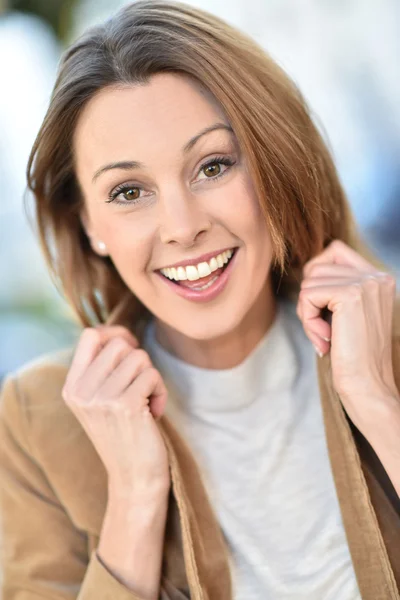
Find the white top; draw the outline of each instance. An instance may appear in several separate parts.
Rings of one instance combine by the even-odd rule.
[[[147,328],[144,346],[174,394],[167,403],[166,414],[188,444],[197,460],[211,501],[230,550],[234,595],[235,600],[360,600],[360,596],[346,539],[328,456],[319,395],[315,352],[296,314],[294,303],[280,300],[275,321],[259,344],[241,364],[231,369],[217,370],[199,368],[181,361],[168,352],[155,340],[153,322]]]

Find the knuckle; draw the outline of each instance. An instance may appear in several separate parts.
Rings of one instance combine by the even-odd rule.
[[[156,380],[160,377],[160,373],[159,372],[155,367],[151,366],[152,367],[148,367],[147,371],[148,375],[152,380]]]
[[[364,281],[364,285],[368,288],[374,289],[378,289],[380,287],[380,283],[376,276],[372,275],[368,275],[365,279]]]
[[[147,365],[151,365],[151,361],[149,355],[144,349],[140,348],[136,350],[135,351],[135,358],[142,364]]]
[[[100,338],[100,333],[95,329],[97,328],[89,327],[85,327],[82,332],[80,337],[89,340],[93,340],[93,342],[97,342]]]
[[[78,402],[82,394],[81,392],[80,385],[80,381],[73,383],[67,393],[67,398],[69,403],[74,403]]]
[[[132,333],[130,331],[126,326],[119,325],[115,326],[116,330],[116,331],[120,332],[121,335],[126,336],[132,337]]]
[[[396,281],[395,277],[388,273],[384,273],[383,275],[385,283],[386,283],[391,287],[396,287]]]
[[[131,346],[126,339],[121,336],[116,336],[110,340],[108,344],[110,351],[117,354],[122,353],[128,350],[131,350]]]
[[[308,271],[308,275],[309,277],[313,276],[320,270],[321,266],[320,264],[314,263],[310,265]]]
[[[106,327],[113,331],[118,332],[122,332],[126,330],[126,327],[122,325],[118,324],[114,325],[104,325],[104,327]]]
[[[115,325],[110,328],[113,331],[114,335],[117,335],[124,338],[125,340],[129,340],[131,342],[137,343],[137,339],[127,327],[122,325]]]
[[[308,294],[307,288],[301,288],[299,294],[299,300],[302,301],[307,297],[307,292]]]
[[[74,390],[72,386],[70,389],[63,388],[61,393],[63,399],[68,406],[73,406],[71,405],[77,404],[77,399],[78,401],[79,396]]]
[[[349,287],[349,288],[348,292],[350,297],[355,300],[358,300],[362,298],[363,289],[362,288],[362,284],[359,282],[353,282]]]
[[[86,385],[86,378],[84,373],[78,378],[73,381],[66,387],[64,385],[65,392],[65,396],[67,400],[68,404],[78,404],[87,400],[87,392],[85,391]]]

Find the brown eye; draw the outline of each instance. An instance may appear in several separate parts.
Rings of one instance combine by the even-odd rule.
[[[139,198],[139,188],[133,187],[131,188],[127,188],[124,192],[123,190],[122,194],[127,201],[130,201],[135,200]]]
[[[215,161],[215,162],[210,163],[203,168],[205,176],[208,177],[213,177],[220,174],[221,170],[221,168],[220,163],[219,163]]]

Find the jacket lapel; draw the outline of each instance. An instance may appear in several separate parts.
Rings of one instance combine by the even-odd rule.
[[[172,482],[172,490],[179,512],[180,529],[182,537],[183,552],[187,577],[192,600],[232,600],[232,595],[230,573],[226,545],[220,528],[209,501],[196,463],[189,449],[167,418],[163,417],[159,422],[168,451]]]
[[[339,396],[333,388],[332,381],[330,355],[328,354],[318,361],[318,375],[321,401],[331,466],[349,547],[359,587],[363,600],[399,600],[400,597],[385,545],[371,501],[370,495],[353,435]]]

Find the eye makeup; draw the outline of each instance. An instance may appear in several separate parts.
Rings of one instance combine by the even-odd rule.
[[[143,196],[131,197],[130,199],[120,200],[119,196],[129,193],[135,190],[143,191],[142,187],[132,182],[125,182],[112,189],[108,196],[107,203],[111,203],[113,202],[117,204],[128,205],[134,205],[138,204]],[[233,157],[231,157],[224,155],[226,156],[216,156],[211,159],[207,159],[199,168],[199,173],[205,169],[213,165],[223,165],[227,168],[218,173],[214,176],[202,178],[199,181],[215,182],[224,176],[236,163]]]

